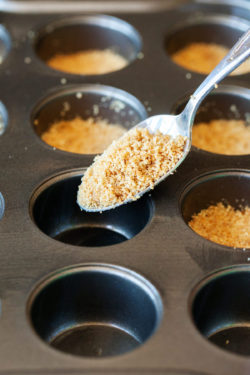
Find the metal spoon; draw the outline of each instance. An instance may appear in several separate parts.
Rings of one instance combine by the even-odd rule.
[[[205,79],[191,96],[183,111],[178,115],[158,115],[150,117],[135,126],[136,127],[147,128],[152,135],[158,131],[165,135],[169,135],[174,138],[179,135],[186,136],[187,140],[183,154],[183,155],[176,164],[175,167],[170,170],[158,180],[155,184],[156,185],[163,181],[167,177],[174,172],[179,165],[183,162],[190,150],[191,146],[192,128],[195,114],[201,102],[217,84],[219,82],[241,64],[250,54],[250,29],[248,29],[228,53]],[[121,205],[132,201],[132,199],[128,199],[122,203],[98,209],[88,209],[90,208],[79,206],[86,211],[93,212],[109,210]],[[150,187],[136,194],[136,196],[141,196],[152,189]]]

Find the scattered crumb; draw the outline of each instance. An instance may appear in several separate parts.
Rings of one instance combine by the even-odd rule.
[[[63,111],[64,115],[66,112],[70,111],[71,107],[70,103],[66,101],[62,103],[63,107],[62,113]]]
[[[82,94],[81,92],[77,92],[76,94],[76,98],[79,99],[81,99],[83,95]]]
[[[77,200],[80,206],[91,208],[100,209],[113,205],[122,203],[128,199],[135,200],[139,198],[139,193],[147,188],[153,188],[156,181],[174,167],[183,154],[186,138],[179,136],[172,140],[166,135],[160,133],[154,134],[150,134],[148,130],[143,128],[133,128],[117,141],[112,143],[108,149],[100,156],[95,158],[94,164],[88,168],[79,187]]]
[[[69,120],[63,120],[55,123],[50,126],[47,131],[44,132],[41,137],[44,142],[58,149],[81,154],[94,154],[103,152],[110,144],[114,140],[118,138],[126,132],[126,129],[120,125],[110,124],[105,120],[97,120],[93,118],[83,119],[77,116],[75,119]]]
[[[26,64],[30,64],[31,62],[31,58],[29,57],[25,57],[24,61]]]
[[[128,63],[128,62],[123,56],[119,55],[110,49],[106,49],[104,50],[92,50],[82,51],[70,54],[58,54],[50,58],[47,62],[49,66],[55,69],[69,73],[76,74],[102,74],[107,73],[124,68]]]
[[[227,346],[230,342],[231,341],[227,339],[225,343],[226,343]]]
[[[60,82],[62,83],[60,84],[64,84],[63,85],[67,83],[67,82],[66,78],[61,78]]]
[[[112,100],[109,106],[110,110],[112,110],[117,113],[118,113],[125,108],[125,104],[119,100]]]
[[[104,96],[102,97],[101,98],[101,102],[104,103],[108,101],[109,99],[110,101],[110,97],[108,96]]]
[[[94,104],[93,107],[93,115],[96,116],[99,114],[99,106],[96,104]]]
[[[218,120],[214,120],[208,123],[199,123],[193,126],[192,135],[192,144],[197,147],[204,150],[215,153],[229,155],[237,155],[250,154],[250,126],[247,126],[243,120],[232,120],[220,119]]]
[[[138,60],[139,59],[143,59],[144,58],[144,54],[141,52],[140,51],[137,55]]]
[[[229,48],[218,44],[212,43],[194,42],[177,51],[171,56],[174,62],[189,70],[197,72],[203,74],[209,74],[215,67],[224,57],[229,51]],[[250,72],[250,58],[243,63],[235,70],[230,75],[237,75],[246,73]]]
[[[230,109],[232,112],[236,112],[237,110],[236,104],[235,106],[233,103],[230,107]]]
[[[191,73],[186,73],[186,79],[191,79],[192,77]]]
[[[234,118],[240,119],[241,115],[240,117],[240,113],[236,105],[232,104],[230,107],[230,111],[234,114]]]
[[[201,210],[198,214],[193,215],[188,224],[194,231],[203,237],[216,243],[232,247],[249,248],[250,246],[250,207],[247,206],[241,209],[235,209],[230,205],[226,205],[220,202],[215,205],[211,205],[206,209]]]

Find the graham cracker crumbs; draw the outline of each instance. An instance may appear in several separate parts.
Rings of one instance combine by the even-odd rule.
[[[121,204],[128,199],[135,200],[139,198],[139,193],[148,187],[153,188],[156,181],[174,167],[183,154],[186,138],[182,136],[178,136],[171,141],[170,137],[159,132],[156,134],[150,134],[148,130],[143,128],[133,128],[118,140],[112,143],[106,151],[100,156],[96,157],[93,165],[88,168],[82,179],[82,183],[79,187],[77,200],[80,206],[91,209],[102,209],[111,205]]]
[[[177,51],[171,56],[174,62],[189,70],[191,70],[203,74],[209,74],[218,64],[226,55],[229,51],[229,48],[218,44],[212,43],[194,42]],[[231,73],[231,75],[237,75],[246,73],[250,72],[250,57],[245,62],[241,64],[238,68]]]
[[[47,62],[49,66],[60,71],[66,72],[74,74],[103,74],[122,69],[128,64],[128,61],[122,56],[109,49],[103,50],[94,50],[80,51],[75,53],[69,54],[58,54],[50,58]]]
[[[204,150],[215,153],[229,155],[237,155],[250,154],[250,126],[246,124],[243,120],[233,120],[220,119],[205,123],[201,122],[193,126],[192,135],[192,144],[197,147]]]
[[[105,120],[91,118],[83,119],[77,116],[75,119],[69,120],[63,120],[55,123],[50,126],[47,131],[44,132],[41,137],[43,141],[55,148],[70,152],[82,154],[89,154],[102,153],[112,142],[114,140],[118,138],[126,132],[126,129],[120,125],[110,124]]]
[[[198,214],[193,215],[191,220],[188,224],[193,230],[201,236],[216,243],[232,247],[250,248],[250,207],[247,206],[241,209],[235,209],[229,205],[224,205],[221,201],[215,205],[211,205],[206,209],[201,210]]]

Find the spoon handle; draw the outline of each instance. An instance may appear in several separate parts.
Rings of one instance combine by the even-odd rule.
[[[227,75],[243,62],[250,54],[250,27],[232,48],[229,52],[212,71],[201,84],[196,90],[192,96],[186,108],[188,111],[190,116],[193,117],[200,103],[203,99],[215,86],[219,82]]]

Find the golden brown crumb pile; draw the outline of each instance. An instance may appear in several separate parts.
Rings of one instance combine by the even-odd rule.
[[[225,205],[220,202],[216,205],[212,205],[206,209],[201,210],[198,214],[193,215],[191,220],[188,224],[193,230],[203,237],[217,243],[228,246],[234,247],[249,248],[250,246],[250,207],[246,207],[241,210],[235,209],[229,205]]]
[[[174,167],[183,154],[186,138],[181,136],[177,137],[171,141],[169,136],[159,133],[152,135],[147,129],[139,128],[133,128],[117,141],[113,142],[107,150],[100,156],[96,158],[94,164],[88,168],[84,176],[78,191],[78,202],[80,206],[91,209],[101,209],[111,205],[120,204],[129,199],[138,199],[138,193],[149,187],[153,188],[156,181],[167,172]]]
[[[122,69],[128,64],[127,60],[122,56],[109,49],[103,50],[92,50],[80,51],[75,53],[69,54],[58,54],[54,56],[47,61],[47,64],[51,67],[55,69],[69,73],[76,74],[103,74]]]
[[[84,119],[77,117],[72,120],[62,120],[51,125],[41,136],[42,140],[53,147],[66,151],[82,154],[88,154],[101,153],[116,139],[123,135],[126,131],[126,129],[120,125],[108,124],[106,120],[102,120],[100,119],[96,120],[93,118]]]
[[[194,42],[177,51],[171,56],[173,61],[185,68],[202,74],[209,74],[215,67],[224,57],[229,51],[227,47],[213,43]],[[243,63],[235,70],[230,75],[237,75],[246,73],[250,72],[250,59],[248,59]]]
[[[250,126],[247,126],[243,120],[232,120],[221,119],[217,120],[214,120],[208,123],[199,123],[194,125],[192,133],[192,144],[197,147],[207,151],[220,154],[235,155],[250,154]]]

